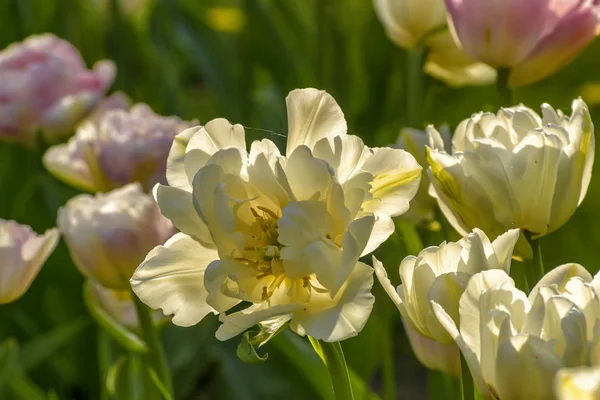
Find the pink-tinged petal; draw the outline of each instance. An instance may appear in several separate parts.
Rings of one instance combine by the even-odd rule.
[[[0,131],[5,138],[10,134],[10,139],[29,146],[35,146],[35,131],[42,130],[46,141],[53,142],[58,141],[68,134],[72,134],[77,123],[88,114],[104,96],[116,73],[116,67],[112,61],[101,61],[95,64],[93,70],[88,70],[78,51],[69,43],[51,34],[30,36],[22,42],[15,43],[0,52],[0,101],[2,112],[0,112]]]
[[[471,0],[445,0],[447,5],[453,29],[467,55],[475,61],[482,61],[494,67],[511,67],[515,65],[529,54],[539,41],[550,13],[548,6],[550,0],[531,0],[527,1],[519,0],[491,1]]]
[[[585,6],[581,5],[562,17],[557,23],[553,31],[543,38],[527,57],[515,67],[511,74],[509,84],[512,88],[530,84],[550,76],[570,63],[581,51],[584,47],[594,39],[598,31],[600,6]]]

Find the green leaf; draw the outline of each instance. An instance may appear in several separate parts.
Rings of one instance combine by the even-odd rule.
[[[266,352],[264,356],[259,356],[256,350],[266,344],[271,339],[277,335],[285,329],[289,321],[289,316],[282,316],[271,319],[268,323],[262,323],[258,325],[260,329],[258,330],[250,330],[245,332],[240,343],[237,348],[236,354],[241,361],[251,364],[260,364],[268,359],[268,355]]]
[[[19,361],[24,373],[36,367],[47,359],[62,347],[71,342],[75,337],[79,336],[84,329],[89,325],[89,319],[85,318],[79,318],[79,319],[63,325],[47,333],[40,335],[21,346]]]
[[[116,341],[127,349],[136,353],[146,353],[148,349],[144,341],[138,336],[121,325],[102,308],[93,298],[89,281],[85,281],[83,288],[83,295],[84,303],[90,314],[98,324],[101,327],[115,339]]]
[[[118,379],[122,372],[126,363],[127,363],[129,356],[124,354],[123,356],[119,357],[115,363],[109,367],[106,376],[106,380],[104,384],[108,393],[112,396],[115,396],[117,393],[117,383]]]
[[[0,346],[0,392],[5,384],[10,381],[14,374],[15,370],[18,366],[18,344],[15,339],[9,338],[3,342]]]
[[[152,368],[148,368],[148,372],[151,379],[154,384],[158,389],[160,393],[163,397],[166,400],[173,400],[169,392],[165,386],[156,373],[156,371]]]
[[[268,359],[268,353],[261,357],[256,351],[256,349],[252,343],[252,338],[249,336],[253,333],[250,331],[246,331],[243,335],[240,343],[237,348],[236,354],[240,360],[246,363],[253,364],[258,364],[263,362]]]

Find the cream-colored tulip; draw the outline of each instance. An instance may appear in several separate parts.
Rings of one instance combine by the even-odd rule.
[[[411,335],[408,335],[414,350],[420,360],[435,360],[425,364],[427,367],[442,369],[449,374],[458,375],[460,371],[460,363],[458,349],[453,353],[447,348],[453,346],[454,340],[437,320],[431,307],[432,301],[442,304],[454,318],[458,319],[458,309],[459,299],[471,276],[481,271],[497,269],[509,273],[513,249],[519,237],[519,230],[510,230],[491,242],[482,231],[477,229],[457,242],[443,243],[438,247],[429,247],[420,252],[418,256],[407,256],[400,265],[399,273],[403,283],[396,289],[393,287],[382,264],[374,258],[374,266],[378,279],[401,313],[404,323],[424,339],[436,342],[439,346],[431,346],[427,349]],[[445,357],[445,361],[438,361],[441,356]]]
[[[393,147],[403,149],[409,152],[423,168],[419,189],[416,195],[410,203],[409,211],[401,217],[417,223],[420,222],[432,221],[435,217],[435,210],[437,206],[436,200],[428,193],[430,182],[426,170],[428,166],[426,151],[426,146],[428,145],[433,148],[437,148],[449,150],[451,145],[451,137],[450,132],[445,125],[440,130],[441,136],[436,138],[441,139],[439,142],[430,142],[427,133],[420,130],[409,128],[402,129],[396,142]]]
[[[584,198],[590,181],[594,157],[594,129],[586,104],[580,99],[573,101],[572,116],[567,116],[547,105],[542,105],[542,118],[530,109],[522,106],[501,109],[496,115],[488,113],[478,113],[460,123],[453,138],[453,154],[434,148],[427,150],[430,167],[428,171],[432,184],[430,193],[436,198],[441,209],[448,220],[457,231],[464,234],[475,227],[482,229],[489,237],[495,237],[508,229],[519,228],[534,239],[555,231],[568,221]],[[520,256],[527,257],[531,256],[531,249],[523,234],[516,250]],[[431,126],[427,132],[434,137],[440,136]]]
[[[247,153],[243,127],[221,119],[210,121],[203,127],[189,129],[176,137],[167,164],[168,186],[158,185],[154,192],[161,210],[182,233],[172,242],[153,250],[130,279],[134,292],[148,305],[174,315],[173,323],[185,326],[194,325],[210,312],[220,313],[221,324],[216,337],[225,341],[256,324],[272,327],[288,323],[293,331],[327,341],[338,341],[358,334],[369,316],[374,299],[370,292],[373,281],[371,267],[358,262],[358,258],[374,249],[394,231],[391,217],[405,212],[418,187],[421,169],[410,154],[398,149],[369,149],[355,136],[346,135],[346,123],[341,110],[333,98],[325,92],[312,89],[292,91],[287,99],[289,124],[286,156],[282,156],[274,143],[268,140],[255,141]],[[249,307],[230,314],[225,313],[241,301],[252,303]]]
[[[446,26],[446,9],[444,4],[444,0],[373,0],[373,2],[376,13],[383,25],[387,34],[394,43],[401,47],[408,48],[412,48],[433,32]]]
[[[596,400],[600,399],[600,367],[588,367],[568,368],[562,369],[558,372],[554,381],[556,398],[559,400]]]
[[[164,242],[174,233],[170,221],[161,216],[151,196],[144,193],[139,184],[130,184],[106,194],[98,194],[94,196],[84,194],[73,197],[58,211],[58,227],[64,237],[75,264],[84,275],[113,290],[124,290],[129,288],[129,280],[136,268],[152,248]]]
[[[19,224],[13,221],[0,220],[0,304],[10,303],[23,295],[28,289],[43,265],[58,243],[60,233],[54,228],[48,230],[42,235],[35,234],[29,226]]]
[[[549,272],[528,295],[515,288],[513,280],[502,270],[489,270],[473,275],[460,299],[458,312],[434,300],[431,305],[440,323],[454,339],[466,359],[478,389],[486,397],[506,400],[517,399],[547,399],[553,397],[552,382],[559,368],[591,365],[594,359],[599,340],[600,326],[600,303],[596,290],[598,278],[593,281],[590,275],[582,266],[575,264],[565,264]]]

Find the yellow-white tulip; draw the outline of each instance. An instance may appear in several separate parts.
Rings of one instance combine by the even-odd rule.
[[[387,34],[394,43],[401,47],[408,48],[414,47],[418,42],[423,41],[426,37],[434,31],[445,27],[447,23],[446,8],[444,4],[444,0],[374,0],[373,2],[376,13],[382,23]]]
[[[28,289],[43,265],[56,246],[59,238],[59,231],[54,228],[48,230],[42,235],[35,234],[29,226],[19,224],[13,221],[0,220],[0,304],[10,303],[23,295]]]
[[[517,399],[544,399],[553,398],[553,380],[559,368],[591,365],[596,356],[599,342],[600,302],[595,289],[598,285],[598,277],[593,280],[590,275],[582,266],[575,264],[565,264],[549,272],[528,295],[515,288],[513,280],[502,270],[489,270],[473,275],[460,299],[458,310],[449,308],[433,299],[432,307],[440,323],[454,339],[466,359],[478,389],[486,397],[506,400]]]
[[[428,149],[430,167],[428,172],[432,182],[431,193],[436,198],[441,209],[454,228],[463,235],[475,227],[481,228],[489,237],[495,237],[508,229],[519,228],[534,239],[555,231],[568,221],[584,198],[590,181],[594,157],[594,129],[586,104],[580,99],[573,101],[572,116],[567,116],[548,105],[542,105],[542,118],[530,109],[522,106],[501,109],[496,115],[488,113],[478,113],[460,123],[453,138],[453,150],[452,155],[440,149]],[[518,254],[529,258],[531,249],[523,235],[517,247]],[[440,136],[431,126],[427,132],[434,137]]]
[[[371,267],[357,261],[359,257],[373,250],[393,232],[391,217],[404,213],[418,188],[421,168],[410,154],[398,149],[370,149],[358,137],[346,135],[346,123],[342,112],[333,98],[325,92],[312,88],[292,91],[287,99],[289,125],[286,156],[282,156],[274,143],[266,139],[252,143],[249,154],[246,149],[244,128],[222,119],[211,120],[204,126],[183,131],[175,140],[167,164],[168,186],[157,185],[155,193],[160,209],[182,233],[150,253],[131,279],[132,287],[140,299],[152,307],[174,315],[173,323],[184,326],[194,325],[210,312],[220,313],[221,324],[216,337],[225,341],[256,324],[273,328],[289,322],[295,332],[328,341],[338,341],[355,335],[362,329],[371,311],[374,299],[370,292],[373,281]],[[249,307],[230,314],[224,313],[241,301],[252,303]]]
[[[458,375],[460,371],[460,362],[458,349],[450,350],[454,345],[454,340],[437,320],[431,307],[431,301],[442,304],[454,318],[458,318],[459,299],[471,276],[482,271],[498,269],[508,274],[513,250],[519,236],[519,230],[511,230],[502,235],[492,243],[482,231],[477,229],[457,242],[443,243],[438,247],[429,247],[420,252],[418,256],[407,256],[400,265],[399,272],[403,284],[394,289],[382,264],[374,258],[374,268],[381,284],[398,308],[409,331],[414,330],[414,334],[409,334],[412,346],[419,359],[429,368],[440,369],[452,375]],[[429,343],[423,339],[428,340],[438,344]]]
[[[73,197],[58,212],[58,227],[64,237],[73,260],[80,271],[86,276],[113,290],[124,290],[129,288],[129,280],[136,268],[152,248],[164,242],[174,233],[171,223],[161,215],[151,196],[144,193],[139,184],[130,184],[124,187],[105,194],[90,195],[84,194]]]
[[[554,381],[556,398],[559,400],[596,400],[600,399],[600,367],[588,367],[568,368],[562,369],[558,372]]]

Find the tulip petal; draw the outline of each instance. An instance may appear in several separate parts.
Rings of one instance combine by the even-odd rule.
[[[208,264],[219,257],[216,250],[204,247],[201,243],[182,233],[178,233],[166,242],[164,246],[158,246],[150,252],[142,264],[137,268],[130,281],[133,290],[138,297],[151,308],[156,309],[160,308],[165,315],[173,315],[173,324],[180,326],[188,326],[195,325],[208,314],[216,311],[205,302],[208,294],[204,284],[204,275]]]
[[[333,97],[324,91],[309,88],[292,90],[286,99],[288,119],[288,136],[286,152],[286,156],[290,157],[294,150],[300,145],[304,145],[311,149],[320,139],[325,138],[332,139],[337,136],[345,136],[347,129],[346,122],[342,111]]]
[[[170,186],[191,192],[191,181],[188,177],[185,171],[184,162],[186,154],[186,149],[191,138],[203,128],[199,127],[192,127],[194,128],[189,128],[176,135],[172,144],[167,160],[166,179]]]
[[[373,269],[367,265],[359,262],[343,287],[333,299],[326,293],[312,293],[310,302],[301,309],[295,312],[289,327],[295,332],[303,336],[308,335],[316,339],[332,342],[340,341],[358,335],[366,323],[373,307],[375,298],[371,293],[373,282]]]
[[[207,226],[197,213],[193,204],[193,194],[187,191],[176,187],[157,184],[154,188],[153,193],[162,214],[164,216],[170,220],[177,229],[186,234],[194,237],[201,242],[207,247],[214,247],[210,233]]]
[[[240,311],[228,315],[220,314],[220,320],[222,323],[216,331],[216,338],[221,341],[230,339],[240,334],[258,323],[269,320],[275,317],[290,315],[302,306],[296,303],[276,305],[270,307],[265,303],[253,305]]]

